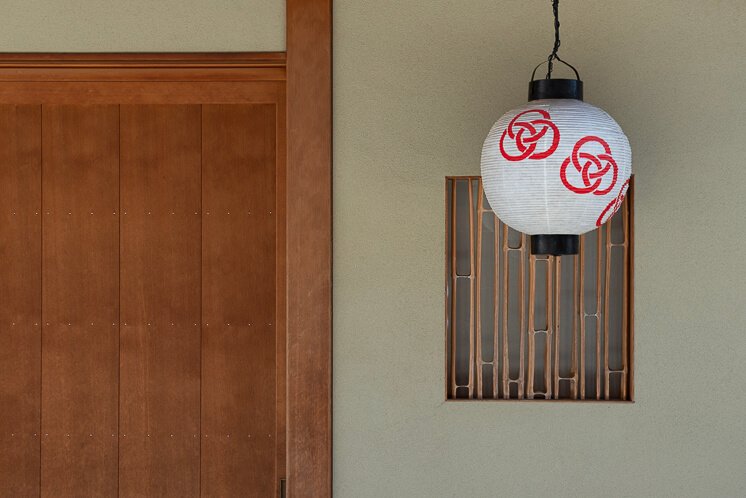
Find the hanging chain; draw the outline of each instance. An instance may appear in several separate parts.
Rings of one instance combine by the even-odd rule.
[[[565,63],[557,54],[561,44],[559,32],[560,26],[559,18],[558,14],[559,0],[552,0],[552,4],[554,19],[554,29],[555,37],[553,49],[547,60],[547,72],[546,79],[551,79],[553,68],[553,61],[556,60]]]
[[[558,52],[561,44],[559,31],[560,27],[559,17],[558,14],[559,0],[552,0],[552,4],[554,20],[554,32],[555,36],[553,50],[546,60],[535,67],[531,76],[531,80],[533,82],[537,71],[545,62],[547,65],[547,70],[546,79],[551,79],[554,66],[554,61],[558,61],[567,66],[574,72],[577,80],[581,80],[579,74],[576,68],[559,57]]]

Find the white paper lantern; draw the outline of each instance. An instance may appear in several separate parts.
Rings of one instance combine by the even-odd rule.
[[[508,112],[495,123],[484,142],[481,164],[483,186],[491,208],[502,221],[514,229],[530,235],[579,235],[592,230],[609,220],[618,209],[626,193],[631,173],[631,153],[628,140],[617,123],[604,111],[580,100],[563,98],[535,100]]]

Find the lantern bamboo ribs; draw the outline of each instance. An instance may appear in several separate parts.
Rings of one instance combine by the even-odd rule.
[[[446,334],[447,398],[451,400],[560,400],[631,401],[633,396],[632,355],[633,350],[632,295],[632,190],[612,220],[593,232],[581,236],[579,254],[570,256],[535,256],[529,254],[527,236],[514,231],[498,220],[489,207],[479,177],[450,177],[446,179],[447,239],[446,277]]]

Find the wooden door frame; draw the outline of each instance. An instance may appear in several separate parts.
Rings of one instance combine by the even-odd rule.
[[[287,0],[287,102],[288,128],[287,187],[287,265],[288,425],[288,496],[293,497],[326,497],[332,495],[332,417],[331,413],[332,367],[332,151],[332,0]]]
[[[332,355],[332,148],[332,0],[287,0],[287,51],[271,53],[140,53],[136,54],[66,53],[0,53],[0,102],[12,100],[34,102],[73,82],[86,84],[87,88],[74,98],[97,100],[113,98],[111,94],[97,94],[96,82],[109,81],[123,82],[130,91],[140,82],[183,81],[191,85],[185,91],[200,92],[206,81],[225,81],[286,82],[286,161],[284,189],[286,197],[285,319],[286,323],[286,435],[287,490],[290,497],[327,497],[332,495]]]

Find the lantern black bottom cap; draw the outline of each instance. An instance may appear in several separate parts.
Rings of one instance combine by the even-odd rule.
[[[550,255],[554,256],[573,255],[578,253],[579,241],[579,235],[549,234],[551,235],[531,235],[531,254],[536,255]]]

